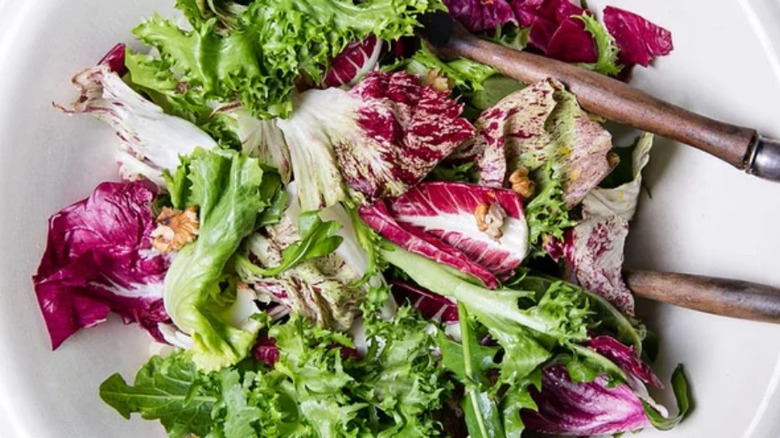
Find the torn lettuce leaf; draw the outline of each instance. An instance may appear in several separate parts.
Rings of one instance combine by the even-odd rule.
[[[166,115],[162,108],[147,100],[127,85],[118,74],[112,71],[105,64],[85,70],[74,77],[73,82],[81,93],[69,109],[59,107],[64,111],[71,114],[88,114],[109,124],[116,132],[120,140],[117,160],[120,164],[120,173],[124,179],[131,180],[143,177],[155,182],[159,186],[164,186],[163,171],[174,171],[180,164],[179,157],[193,152],[196,147],[207,149],[215,148],[217,144],[210,136],[188,121],[177,117]]]
[[[164,291],[165,307],[178,328],[192,337],[194,347],[189,351],[198,367],[205,370],[214,370],[237,363],[247,355],[255,339],[257,325],[249,323],[242,327],[233,326],[224,314],[235,300],[235,282],[224,282],[224,269],[244,238],[254,230],[258,215],[272,200],[260,197],[264,174],[258,161],[232,151],[206,151],[199,148],[182,164],[174,175],[168,177],[174,207],[198,206],[200,221],[200,231],[196,241],[183,247],[176,255],[165,278]]]

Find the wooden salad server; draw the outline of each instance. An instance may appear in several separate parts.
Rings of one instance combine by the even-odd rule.
[[[759,135],[756,130],[729,124],[705,117],[654,97],[615,79],[576,66],[523,51],[519,51],[484,40],[470,33],[447,14],[442,12],[421,16],[422,25],[421,36],[428,41],[436,53],[446,59],[461,57],[470,59],[493,67],[503,74],[524,83],[534,83],[551,77],[560,81],[575,95],[583,108],[592,113],[610,120],[687,144],[706,152],[746,172],[769,180],[780,181],[780,141]]]
[[[743,281],[675,273],[666,273],[638,270],[627,270],[624,274],[626,284],[637,296],[686,308],[718,315],[763,322],[780,323],[780,289],[764,285]]]

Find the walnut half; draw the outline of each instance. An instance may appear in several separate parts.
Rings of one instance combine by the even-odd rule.
[[[500,239],[503,235],[503,231],[501,229],[507,216],[505,210],[497,203],[489,203],[485,202],[477,206],[474,212],[475,217],[479,231],[486,233],[487,235],[496,240]]]
[[[165,207],[157,218],[158,227],[151,234],[154,239],[152,243],[153,247],[163,254],[181,249],[186,244],[194,241],[199,232],[199,220],[196,207],[192,206],[183,211],[177,210]]]
[[[528,170],[524,167],[520,167],[510,175],[509,180],[513,191],[525,199],[529,199],[534,195],[536,187],[534,183],[529,176]]]

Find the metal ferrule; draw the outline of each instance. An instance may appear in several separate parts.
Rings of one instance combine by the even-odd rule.
[[[757,135],[751,147],[747,162],[746,171],[750,174],[766,179],[780,182],[780,140]]]

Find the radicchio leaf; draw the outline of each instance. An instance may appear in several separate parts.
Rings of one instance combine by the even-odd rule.
[[[624,245],[628,232],[628,225],[635,212],[641,187],[641,172],[649,160],[649,154],[652,147],[653,135],[645,133],[639,139],[633,154],[633,180],[612,189],[594,188],[583,201],[583,220],[579,222],[567,236],[564,252],[573,269],[577,281],[586,288],[600,295],[624,312],[634,314],[634,297],[625,284],[622,275],[622,267],[624,259]]]
[[[153,251],[151,233],[156,226],[150,207],[157,193],[153,185],[144,182],[118,183],[101,183],[89,198],[66,208],[50,218],[47,246],[37,272],[33,279],[38,300],[50,335],[53,348],[57,348],[62,342],[81,328],[91,327],[104,321],[111,310],[120,315],[126,323],[137,322],[161,342],[163,338],[157,324],[171,322],[163,306],[163,280],[169,265],[169,258]]]
[[[98,65],[106,65],[111,71],[116,73],[121,76],[122,76],[128,72],[125,62],[126,45],[123,43],[118,43],[99,61]]]
[[[444,0],[444,3],[453,17],[470,31],[475,32],[494,30],[508,23],[518,24],[511,6],[507,0]]]
[[[351,189],[363,194],[368,201],[388,196],[398,196],[419,182],[444,158],[452,153],[460,143],[473,135],[473,128],[467,120],[460,117],[463,105],[449,98],[449,92],[438,91],[429,86],[421,86],[418,77],[401,72],[390,74],[374,72],[349,92],[363,101],[357,112],[356,122],[360,129],[362,142],[345,142],[337,144],[335,150],[343,173]]]
[[[115,130],[121,142],[119,147],[117,159],[120,164],[120,173],[124,179],[133,180],[142,176],[161,186],[165,184],[162,176],[163,170],[174,171],[180,163],[179,157],[191,154],[197,147],[211,149],[217,146],[216,142],[204,132],[188,121],[165,114],[160,107],[150,102],[130,88],[115,71],[105,64],[85,70],[73,77],[73,82],[81,93],[69,109],[57,107],[70,114],[88,114],[111,125]]]
[[[498,288],[498,281],[493,273],[470,259],[462,252],[448,245],[436,238],[415,227],[401,224],[393,217],[385,201],[378,201],[370,207],[361,206],[359,213],[362,220],[368,225],[390,241],[409,251],[423,256],[477,278],[490,288]]]
[[[531,387],[530,391],[539,411],[522,410],[522,419],[526,426],[530,430],[547,434],[557,434],[573,436],[584,436],[608,434],[615,434],[628,431],[634,431],[651,426],[642,403],[629,386],[622,384],[610,387],[607,376],[599,376],[594,381],[585,383],[573,383],[566,368],[562,365],[554,365],[545,369],[543,373],[541,391]]]
[[[529,37],[529,44],[546,54],[551,41],[561,25],[572,17],[584,14],[585,10],[575,5],[569,0],[512,0],[512,5],[520,26],[530,28]],[[591,39],[590,45],[594,44]]]
[[[339,89],[311,90],[301,94],[296,102],[296,110],[290,120],[280,120],[278,124],[288,143],[301,203],[304,210],[320,209],[349,198],[345,185],[349,187],[351,197],[370,202],[387,196],[399,196],[418,183],[445,157],[449,155],[461,142],[473,135],[473,129],[468,121],[460,117],[462,105],[449,98],[449,94],[420,84],[417,77],[403,72],[389,73],[372,72],[359,84],[348,92]]]
[[[662,389],[663,385],[650,366],[638,357],[634,348],[625,345],[610,336],[597,336],[584,344],[610,360],[623,370],[627,376],[631,376],[638,379],[645,384],[649,384]]]
[[[362,41],[355,41],[351,43],[336,57],[331,62],[328,72],[323,81],[325,86],[330,87],[337,87],[343,85],[353,85],[367,74],[375,69],[377,65],[384,46],[383,42],[374,36],[370,35]]]
[[[390,213],[399,224],[419,229],[465,254],[469,259],[483,267],[502,279],[508,278],[521,263],[528,250],[528,227],[525,220],[521,198],[511,190],[483,187],[465,183],[443,182],[431,182],[420,184],[400,197],[387,200],[387,205]],[[497,238],[479,230],[474,211],[482,204],[492,205],[497,203],[507,216],[500,227],[501,236]]]
[[[408,302],[412,306],[420,313],[423,318],[436,322],[449,323],[458,322],[459,318],[457,305],[453,299],[436,294],[428,290],[407,282],[399,281],[393,281],[393,294],[399,306],[402,306]]]
[[[603,19],[607,28],[615,39],[620,50],[620,58],[624,65],[629,66],[636,64],[646,66],[656,57],[669,54],[673,49],[673,43],[671,33],[667,30],[650,22],[637,14],[614,7],[609,6],[604,9]]]
[[[555,177],[564,181],[564,199],[569,207],[578,204],[611,170],[607,155],[611,148],[611,135],[597,122],[591,119],[580,107],[574,95],[565,90],[564,85],[553,79],[548,79],[511,94],[489,109],[484,111],[476,123],[478,132],[477,145],[470,148],[481,152],[478,162],[481,173],[480,184],[493,187],[502,187],[508,177],[519,165],[531,171],[536,171],[551,161]]]

